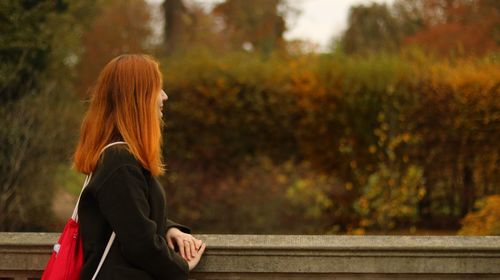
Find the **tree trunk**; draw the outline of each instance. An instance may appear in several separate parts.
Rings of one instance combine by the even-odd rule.
[[[463,172],[463,181],[462,198],[461,217],[463,217],[471,210],[474,205],[475,199],[475,192],[473,178],[473,174],[471,166],[469,161],[468,161],[464,163]]]
[[[184,15],[186,12],[186,8],[182,0],[165,0],[163,4],[164,14],[165,18],[164,35],[164,41],[166,46],[166,50],[167,54],[172,54],[179,46],[179,44],[182,40],[185,29],[185,24],[183,20]]]

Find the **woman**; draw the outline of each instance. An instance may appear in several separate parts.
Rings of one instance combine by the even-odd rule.
[[[162,79],[157,62],[147,55],[123,55],[114,59],[106,65],[100,74],[94,89],[90,105],[81,127],[81,133],[74,157],[74,167],[85,174],[93,173],[91,179],[82,193],[78,207],[78,214],[84,257],[81,279],[92,279],[113,231],[117,235],[95,279],[187,279],[189,271],[196,266],[205,249],[205,244],[191,235],[189,229],[166,219],[165,192],[156,178],[164,172],[161,156],[161,147],[162,105],[168,98],[162,89]],[[101,150],[111,143],[116,144],[104,149],[101,155]]]

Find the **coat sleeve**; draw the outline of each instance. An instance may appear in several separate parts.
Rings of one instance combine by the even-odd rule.
[[[191,233],[191,229],[188,227],[181,224],[179,224],[169,219],[167,219],[166,222],[166,231],[167,233],[169,229],[173,227],[177,228],[181,231],[185,233]]]
[[[165,238],[157,234],[157,224],[149,218],[150,209],[147,197],[148,187],[146,180],[139,166],[125,165],[115,169],[98,191],[97,196],[100,208],[115,233],[124,257],[131,263],[159,279],[187,279],[189,270],[187,262],[179,255],[169,248],[166,243]]]

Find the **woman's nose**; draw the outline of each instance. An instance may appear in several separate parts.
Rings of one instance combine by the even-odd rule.
[[[162,90],[162,101],[164,102],[168,100],[168,95],[164,92],[166,91]]]

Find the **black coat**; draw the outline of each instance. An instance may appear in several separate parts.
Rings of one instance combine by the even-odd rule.
[[[167,220],[165,196],[163,189],[155,177],[148,171],[144,169],[124,145],[116,145],[108,148],[104,151],[88,185],[82,193],[78,209],[81,236],[83,244],[84,262],[81,274],[81,280],[91,279],[96,269],[113,230],[115,231],[116,237],[99,273],[97,279],[118,279],[122,280],[131,279],[137,280],[148,279],[188,279],[188,264],[180,255],[169,248],[165,239],[165,233],[169,228],[174,226],[189,234],[189,229]]]

